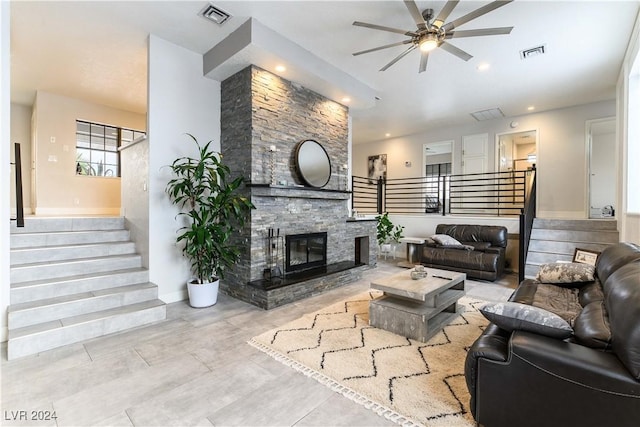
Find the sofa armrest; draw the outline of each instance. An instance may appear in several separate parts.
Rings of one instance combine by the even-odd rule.
[[[465,379],[471,398],[471,411],[475,416],[475,400],[477,377],[478,360],[482,358],[494,361],[502,362],[506,362],[508,355],[508,338],[500,334],[490,334],[482,334],[474,343],[468,351],[465,360]]]
[[[508,356],[506,361],[497,361],[487,358],[478,358],[474,413],[479,423],[489,426],[560,426],[567,425],[594,426],[609,425],[614,419],[617,426],[635,426],[640,418],[640,383],[634,379],[615,355],[567,342],[527,332],[517,331],[512,334],[508,344]]]

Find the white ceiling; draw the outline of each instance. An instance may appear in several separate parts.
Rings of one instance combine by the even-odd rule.
[[[426,73],[418,74],[419,54],[414,51],[385,72],[377,71],[405,48],[399,47],[355,57],[352,52],[404,40],[401,35],[352,26],[354,20],[411,30],[416,27],[402,1],[218,1],[214,4],[233,16],[223,26],[217,26],[196,15],[207,1],[44,1],[11,1],[11,101],[31,106],[36,90],[43,90],[141,113],[146,112],[146,40],[149,32],[202,55],[251,17],[376,90],[381,98],[372,109],[352,109],[354,142],[365,142],[414,133],[436,126],[452,126],[472,122],[471,112],[497,107],[507,116],[524,115],[531,104],[541,111],[614,98],[616,82],[640,1],[516,1],[461,26],[459,30],[492,27],[515,26],[510,35],[458,39],[451,42],[475,56],[467,63],[441,50],[431,53]],[[450,16],[449,21],[490,2],[485,1],[462,1]],[[543,44],[547,54],[522,61],[518,51]],[[430,6],[438,12],[445,2],[417,0],[420,10]],[[482,61],[490,64],[489,70],[480,73],[476,68]]]

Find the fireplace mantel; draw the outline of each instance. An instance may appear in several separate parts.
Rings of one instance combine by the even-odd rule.
[[[266,184],[246,184],[251,190],[252,196],[271,197],[303,198],[308,199],[346,200],[350,198],[351,192],[342,190],[325,189],[297,186],[281,186]]]

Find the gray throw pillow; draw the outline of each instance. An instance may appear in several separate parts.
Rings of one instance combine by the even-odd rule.
[[[497,303],[488,303],[478,310],[490,321],[500,328],[508,331],[519,330],[533,332],[538,334],[560,339],[564,339],[569,337],[573,334],[573,330],[568,322],[557,315],[541,308],[524,304],[512,302],[501,302]]]
[[[443,246],[462,246],[461,242],[450,236],[445,234],[436,234],[430,237],[432,239],[439,244]]]
[[[536,280],[543,283],[559,284],[566,283],[575,283],[590,282],[595,280],[595,267],[587,264],[579,263],[551,263],[541,265],[536,277]]]

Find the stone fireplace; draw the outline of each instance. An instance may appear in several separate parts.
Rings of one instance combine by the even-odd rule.
[[[256,207],[239,238],[239,242],[245,249],[237,265],[226,274],[220,289],[227,294],[267,309],[313,295],[358,279],[364,269],[375,265],[375,221],[352,221],[348,219],[350,193],[347,189],[346,170],[340,166],[347,163],[349,123],[347,108],[316,93],[254,66],[249,66],[222,82],[221,135],[221,150],[225,161],[235,173],[242,174],[247,181],[245,192]],[[297,173],[294,160],[295,147],[305,139],[315,139],[326,151],[333,167],[328,184],[322,188],[306,187]],[[322,250],[316,237],[309,240],[286,238],[293,236],[318,236],[324,234]],[[282,275],[273,279],[264,273],[278,270]],[[304,254],[308,265],[298,268]],[[321,253],[324,265],[315,264]],[[273,230],[277,230],[277,237],[273,238]]]

